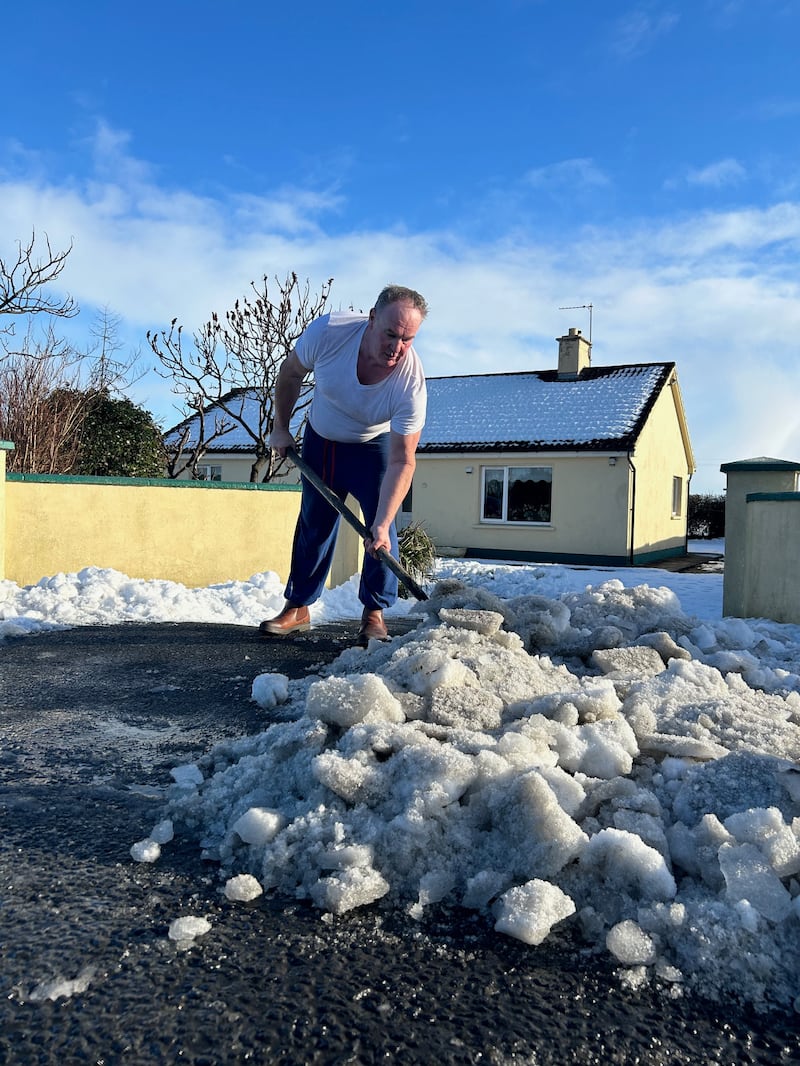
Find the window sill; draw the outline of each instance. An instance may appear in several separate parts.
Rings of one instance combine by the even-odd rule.
[[[552,530],[556,527],[551,523],[519,522],[511,522],[500,520],[482,520],[471,528],[476,529],[498,528],[509,529],[531,529]]]

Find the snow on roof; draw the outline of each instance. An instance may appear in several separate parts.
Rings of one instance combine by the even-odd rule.
[[[428,378],[428,416],[420,444],[421,452],[502,448],[506,450],[555,450],[625,448],[634,443],[657,396],[675,365],[670,362],[621,366],[587,368],[576,378],[559,378],[557,371],[548,371]]]
[[[428,411],[419,449],[423,453],[472,450],[623,450],[633,446],[656,398],[674,368],[674,362],[585,368],[577,378],[559,378],[556,370],[428,378]],[[238,421],[213,441],[207,452],[252,452],[254,440]],[[232,411],[257,430],[259,420],[259,397],[251,390],[234,390],[225,399]],[[165,443],[176,441],[185,424],[198,424],[196,414],[166,432]],[[212,406],[206,411],[207,435],[211,432],[215,418],[231,422],[230,418]],[[300,417],[296,416],[294,428],[299,428]]]
[[[211,405],[205,409],[206,439],[215,431],[215,426],[228,425],[225,431],[215,438],[207,450],[208,454],[235,452],[253,453],[255,443],[255,436],[258,432],[261,414],[259,397],[255,390],[236,389],[225,395],[223,401],[231,413],[227,413],[217,404]],[[178,441],[185,426],[189,425],[192,431],[186,444],[187,449],[197,442],[198,415],[192,415],[165,432],[164,441],[167,446]],[[293,415],[292,429],[296,431],[301,423],[303,411]],[[245,425],[252,427],[252,434],[245,429]]]

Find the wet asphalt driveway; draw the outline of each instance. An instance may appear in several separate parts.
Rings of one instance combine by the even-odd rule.
[[[160,624],[88,627],[8,640],[0,646],[0,1062],[9,1064],[220,1063],[371,1063],[666,1064],[800,1062],[800,1030],[794,1018],[750,1016],[696,1001],[671,1001],[654,991],[634,995],[620,991],[607,960],[585,957],[564,935],[534,949],[493,932],[489,923],[461,912],[439,911],[420,923],[379,907],[327,921],[311,906],[276,896],[237,906],[220,897],[220,881],[194,844],[169,843],[155,866],[133,863],[128,850],[157,822],[170,768],[200,756],[217,740],[263,729],[268,719],[249,699],[253,677],[268,670],[299,678],[315,672],[355,638],[356,624],[323,626],[290,643],[260,641],[251,630],[228,625]],[[185,952],[166,936],[172,919],[187,913],[209,916],[213,928]]]

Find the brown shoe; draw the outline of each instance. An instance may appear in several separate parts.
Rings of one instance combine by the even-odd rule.
[[[277,617],[260,622],[259,633],[263,636],[284,636],[294,632],[306,631],[310,629],[310,614],[307,606],[298,606],[288,603]]]
[[[358,642],[360,646],[366,647],[371,639],[375,639],[381,641],[389,640],[387,628],[384,622],[382,610],[364,608],[362,615],[361,625],[358,636]]]

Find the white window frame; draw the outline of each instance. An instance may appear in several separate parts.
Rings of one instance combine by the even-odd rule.
[[[672,482],[672,518],[678,518],[682,516],[683,506],[683,478],[679,476],[674,476]]]
[[[482,466],[481,473],[480,519],[481,524],[520,526],[548,526],[552,524],[552,501],[553,467],[549,465],[502,465],[498,464]],[[550,513],[548,519],[538,520],[519,520],[508,517],[509,493],[509,471],[520,469],[541,470],[549,473],[549,478],[541,479],[550,481]],[[501,508],[501,514],[497,517],[488,517],[485,513],[487,474],[501,472],[503,476]]]
[[[197,465],[197,470],[198,480],[209,481],[222,481],[222,465],[203,463]],[[218,476],[214,476],[214,471],[218,471]]]

